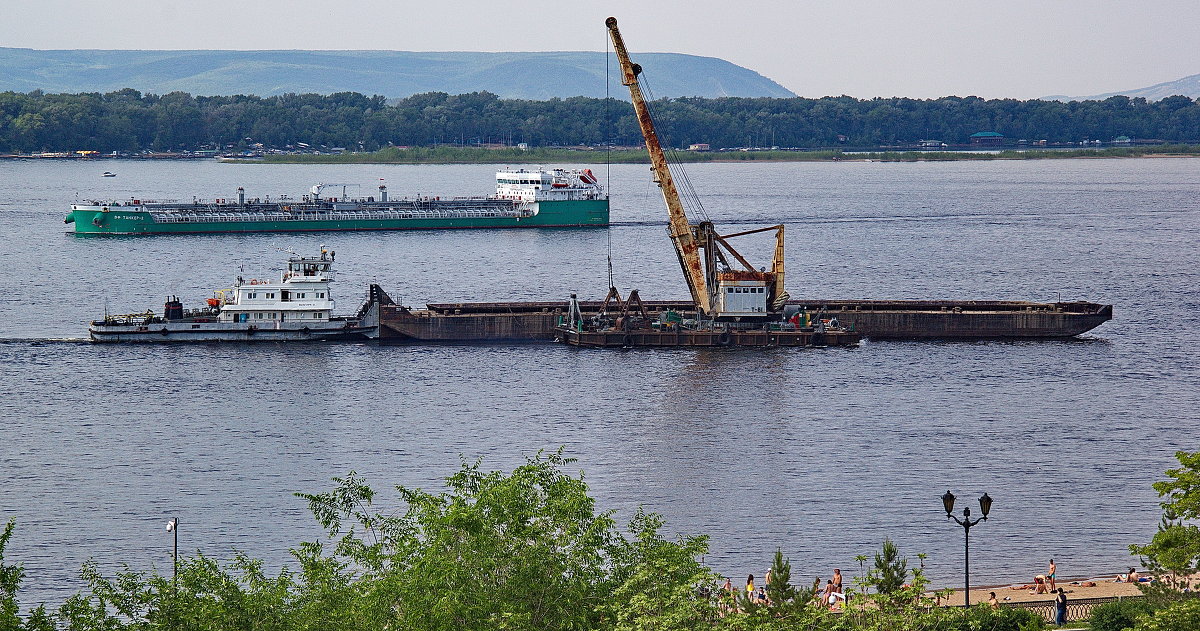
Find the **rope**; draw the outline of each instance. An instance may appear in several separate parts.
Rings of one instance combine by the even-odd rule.
[[[606,144],[606,191],[611,201],[611,176],[612,138],[615,126],[612,122],[610,116],[611,97],[610,92],[610,74],[611,43],[606,27],[605,36],[606,51],[605,55],[606,67],[606,93],[604,109],[604,117],[609,130],[609,140]],[[610,287],[615,287],[612,259],[612,230],[611,225],[606,228],[607,244],[607,259],[608,279]]]
[[[644,71],[639,77],[639,85],[644,86],[646,107],[652,122],[660,138],[660,143],[664,148],[664,152],[668,158],[668,167],[674,177],[678,182],[677,190],[680,194],[682,203],[706,221],[712,221],[694,187],[677,151],[672,145],[657,120],[652,105],[656,98]]]

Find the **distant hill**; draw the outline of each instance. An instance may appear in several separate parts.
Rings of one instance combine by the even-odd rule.
[[[1044,100],[1055,100],[1064,101],[1101,100],[1114,96],[1123,95],[1131,98],[1142,97],[1153,102],[1170,96],[1180,95],[1195,99],[1200,97],[1200,73],[1172,81],[1156,84],[1148,87],[1088,96],[1071,97],[1060,95],[1044,97]]]
[[[108,92],[126,88],[157,94],[181,91],[197,95],[249,94],[267,96],[289,93],[331,93],[349,91],[395,98],[437,90],[453,94],[487,91],[504,98],[537,99],[578,96],[604,97],[605,91],[605,54],[598,52],[514,52],[510,53],[370,51],[76,50],[41,50],[0,47],[0,91]],[[638,53],[635,58],[645,67],[656,97],[702,96],[793,97],[793,92],[755,72],[720,59],[672,53]],[[614,97],[629,98],[613,62],[611,88]]]

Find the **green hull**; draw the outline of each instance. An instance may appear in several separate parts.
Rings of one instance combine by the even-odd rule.
[[[591,227],[603,227],[609,224],[608,199],[592,200],[552,201],[540,202],[537,214],[527,217],[460,217],[393,219],[283,220],[198,221],[163,223],[156,222],[150,212],[120,207],[109,208],[105,210],[79,209],[72,210],[65,219],[65,223],[73,223],[75,234],[102,234],[117,235],[207,233],[330,231],[461,229],[484,228]]]

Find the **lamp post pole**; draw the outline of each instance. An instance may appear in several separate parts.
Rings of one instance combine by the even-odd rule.
[[[178,563],[178,517],[174,517],[167,523],[166,530],[174,534],[173,557],[173,578],[172,585],[174,591],[177,585]]]
[[[956,497],[948,490],[942,497],[943,505],[948,519],[952,519],[964,528],[964,600],[965,606],[969,607],[970,603],[969,554],[969,532],[971,527],[982,521],[986,521],[992,504],[992,498],[985,492],[979,499],[980,508],[982,516],[973,520],[970,517],[970,507],[964,507],[962,520],[952,514]]]

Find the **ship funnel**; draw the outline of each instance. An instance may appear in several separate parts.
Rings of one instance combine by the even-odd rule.
[[[380,193],[380,201],[385,202],[387,201],[387,188],[385,184],[381,184],[377,187]]]
[[[238,198],[238,202],[239,206],[245,204],[245,193],[243,187],[237,187]]]

